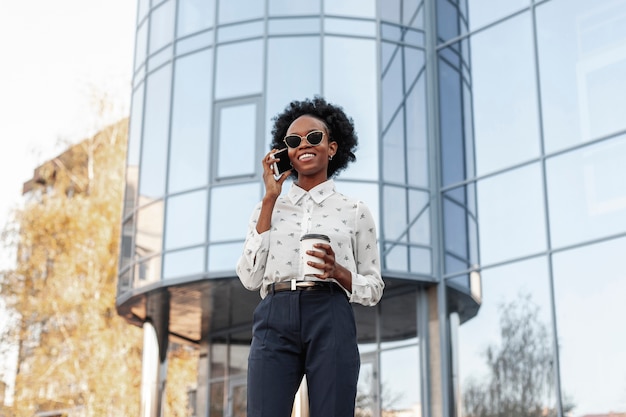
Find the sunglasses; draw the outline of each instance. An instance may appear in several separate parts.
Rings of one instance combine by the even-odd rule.
[[[285,144],[290,148],[297,148],[301,143],[304,138],[311,146],[315,146],[319,145],[322,141],[325,134],[324,132],[319,130],[309,132],[305,137],[295,134],[287,135],[284,139]]]

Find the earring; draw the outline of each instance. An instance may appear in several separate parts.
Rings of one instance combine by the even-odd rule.
[[[329,158],[330,162],[332,160],[333,156],[334,155],[330,155]]]

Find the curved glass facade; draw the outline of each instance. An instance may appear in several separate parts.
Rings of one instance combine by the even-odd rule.
[[[356,162],[336,179],[342,192],[364,199],[377,219],[383,273],[387,286],[383,301],[373,309],[356,306],[362,361],[358,409],[365,415],[436,416],[506,414],[505,403],[560,416],[626,410],[624,377],[626,360],[618,348],[626,342],[619,328],[626,311],[618,297],[625,292],[622,258],[626,250],[626,86],[626,0],[518,0],[503,2],[480,0],[240,0],[139,0],[117,310],[135,325],[152,320],[172,338],[201,350],[197,387],[197,416],[234,416],[245,400],[245,375],[251,316],[259,295],[243,289],[234,273],[251,209],[263,195],[260,161],[269,148],[272,118],[292,100],[319,95],[341,106],[354,120],[360,142]],[[504,347],[517,343],[532,347],[532,354],[514,356]],[[496,361],[522,365],[497,370]]]

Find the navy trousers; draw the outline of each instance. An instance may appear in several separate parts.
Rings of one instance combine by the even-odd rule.
[[[356,327],[352,307],[343,291],[336,289],[330,292],[314,291],[287,291],[268,294],[255,309],[253,323],[253,336],[248,364],[248,394],[247,417],[290,417],[295,396],[303,376],[307,375],[310,417],[354,417],[356,393],[360,362],[356,336]]]

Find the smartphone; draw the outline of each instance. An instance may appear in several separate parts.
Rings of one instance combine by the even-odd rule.
[[[279,177],[286,171],[293,169],[288,155],[288,148],[283,148],[285,149],[280,150],[273,154],[274,158],[281,159],[278,161],[274,162],[272,166],[275,177]]]

